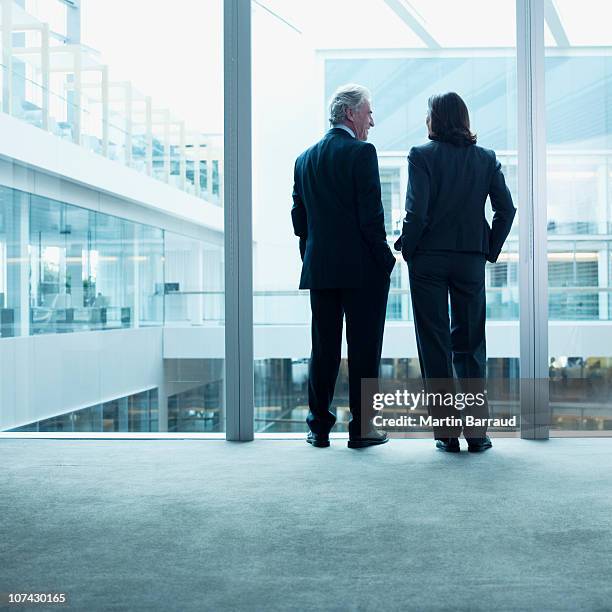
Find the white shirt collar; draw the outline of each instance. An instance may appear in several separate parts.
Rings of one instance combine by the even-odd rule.
[[[338,128],[342,129],[346,131],[354,138],[356,138],[356,136],[353,130],[347,126],[343,124],[339,123],[333,125],[333,128]]]

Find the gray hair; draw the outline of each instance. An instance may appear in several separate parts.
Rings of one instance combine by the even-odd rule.
[[[329,121],[331,125],[342,123],[346,118],[346,113],[348,109],[356,110],[364,103],[370,101],[371,97],[370,91],[366,88],[360,85],[351,83],[339,87],[334,93],[329,102]]]

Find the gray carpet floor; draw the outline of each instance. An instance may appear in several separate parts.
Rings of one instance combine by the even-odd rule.
[[[556,439],[544,443],[500,438],[492,451],[480,455],[440,453],[427,440],[395,440],[383,447],[352,451],[339,439],[328,449],[313,449],[301,441],[260,440],[252,443],[194,440],[4,440],[0,441],[0,592],[66,592],[70,602],[66,606],[13,609],[190,611],[195,610],[497,610],[612,610],[612,440],[603,439]]]

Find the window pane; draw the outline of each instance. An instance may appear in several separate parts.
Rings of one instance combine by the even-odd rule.
[[[551,382],[552,430],[599,431],[612,429],[612,404],[610,400],[612,388],[611,253],[612,120],[611,107],[612,58],[609,53],[612,37],[609,25],[612,13],[609,3],[590,0],[578,3],[564,0],[555,0],[561,26],[551,33],[557,38],[550,40],[546,50],[547,182],[549,304],[549,362]],[[556,46],[564,33],[571,45]]]
[[[27,224],[27,199],[20,193],[5,187],[0,187],[0,338],[12,337],[27,334],[28,318],[28,293],[23,279],[27,277],[27,247],[20,239],[20,234],[24,224]]]
[[[0,112],[10,115],[14,130],[5,137],[29,143],[17,167],[4,158],[0,189],[0,361],[3,367],[0,383],[0,430],[31,428],[101,432],[167,432],[169,398],[187,396],[186,411],[196,407],[206,424],[190,430],[225,431],[224,378],[224,323],[223,1],[179,0],[172,4],[117,0],[72,3],[46,0],[4,1],[4,30],[0,35],[10,66],[0,66]],[[17,335],[26,336],[20,345],[4,340]],[[50,32],[50,52],[46,52],[47,25]]]
[[[338,85],[351,82],[363,84],[372,92],[375,125],[368,138],[377,148],[387,235],[391,245],[400,233],[407,182],[407,154],[410,147],[427,142],[425,119],[429,95],[457,90],[467,103],[479,144],[495,150],[516,204],[517,196],[517,100],[514,2],[419,0],[404,4],[410,14],[395,13],[385,1],[319,1],[279,0],[262,6],[253,2],[253,163],[255,398],[255,430],[261,432],[304,432],[308,402],[307,384],[310,347],[310,312],[308,292],[297,291],[301,264],[290,216],[294,161],[301,152],[320,139],[328,128],[326,102]],[[518,414],[519,338],[518,323],[518,219],[497,264],[486,266],[489,397],[492,417]],[[381,373],[386,378],[420,377],[406,267],[403,262],[397,265],[391,279]],[[333,404],[338,416],[336,431],[345,431],[349,413],[347,363],[342,360]]]

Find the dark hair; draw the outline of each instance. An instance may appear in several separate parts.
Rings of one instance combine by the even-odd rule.
[[[428,112],[430,133],[429,138],[436,141],[447,142],[457,146],[467,146],[475,144],[477,140],[476,134],[472,133],[470,129],[470,123],[468,110],[466,104],[458,94],[453,92],[442,94],[432,95],[428,101]]]

